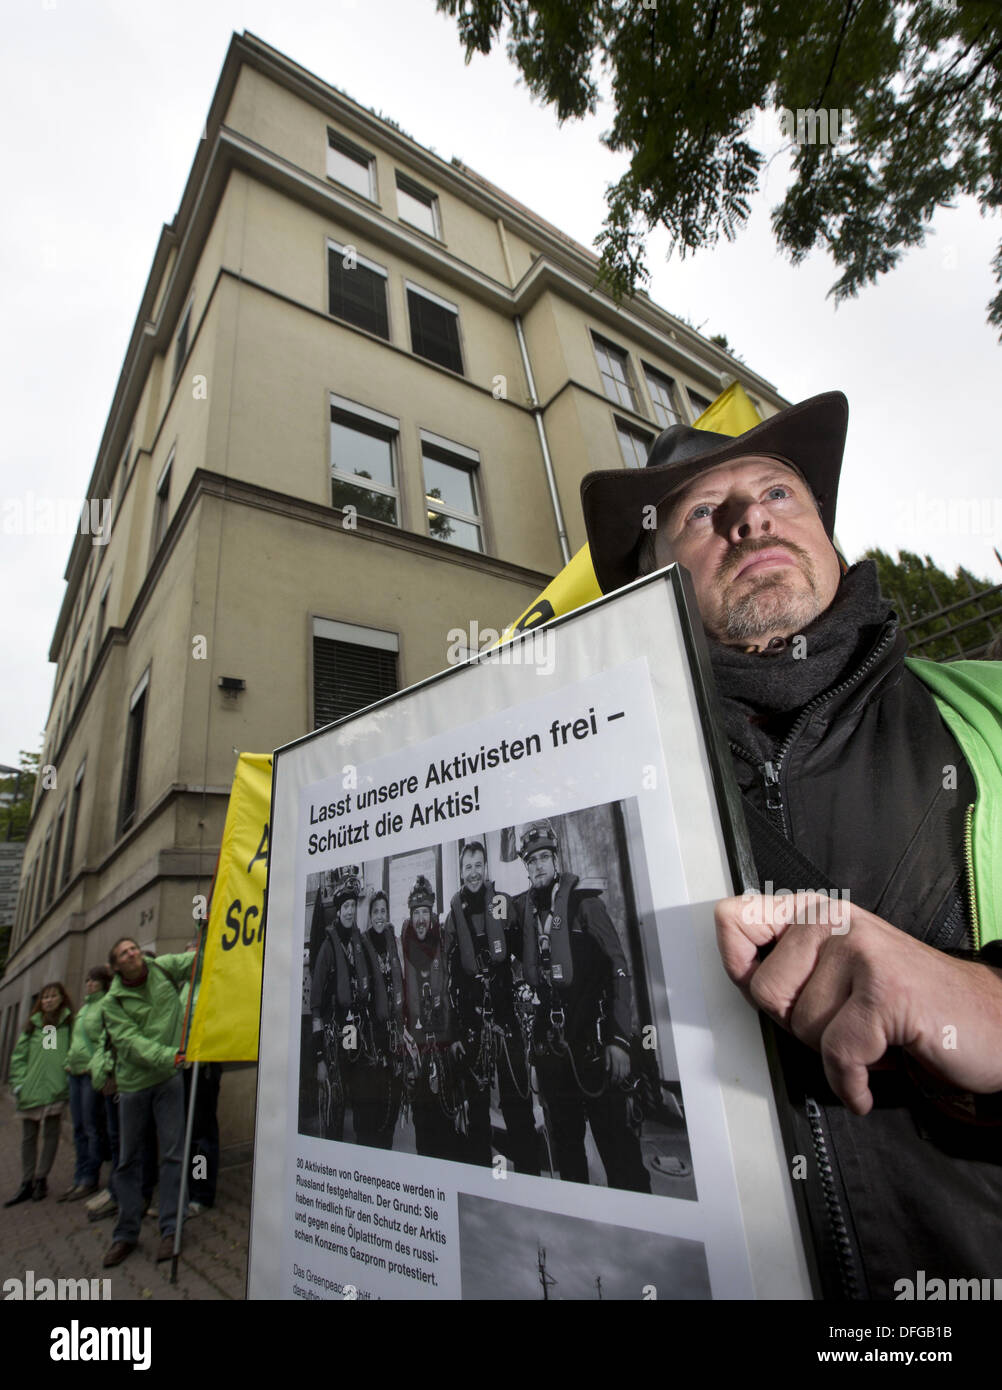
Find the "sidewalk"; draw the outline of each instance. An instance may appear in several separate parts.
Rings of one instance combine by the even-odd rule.
[[[0,1209],[0,1283],[11,1276],[24,1280],[27,1270],[34,1271],[35,1278],[109,1278],[112,1300],[242,1300],[245,1292],[251,1186],[251,1164],[220,1169],[215,1206],[185,1223],[177,1284],[169,1284],[170,1262],[154,1263],[160,1232],[155,1218],[145,1217],[138,1247],[121,1265],[106,1271],[101,1264],[112,1239],[114,1221],[88,1222],[85,1202],[57,1203],[56,1199],[72,1182],[74,1156],[68,1105],[63,1116],[60,1145],[48,1182],[49,1196],[41,1202],[28,1201],[10,1209]],[[5,1088],[0,1100],[0,1202],[9,1199],[21,1184],[21,1124],[9,1093]]]

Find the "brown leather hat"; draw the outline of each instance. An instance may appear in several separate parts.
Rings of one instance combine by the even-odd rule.
[[[784,410],[736,437],[676,424],[659,434],[643,469],[620,468],[591,472],[581,482],[581,498],[593,566],[602,591],[608,593],[637,578],[637,552],[643,533],[643,507],[660,505],[668,496],[696,476],[723,463],[747,455],[774,455],[789,461],[807,480],[820,506],[822,520],[829,538],[833,538],[838,484],[848,423],[848,402],[843,393],[837,391],[820,394]]]

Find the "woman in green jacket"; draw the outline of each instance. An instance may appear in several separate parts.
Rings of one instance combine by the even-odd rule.
[[[17,1193],[3,1205],[9,1207],[30,1199],[40,1202],[47,1194],[47,1176],[52,1167],[59,1140],[62,1111],[68,1098],[68,1082],[65,1068],[69,1047],[73,1009],[68,993],[60,981],[43,986],[34,1008],[14,1050],[10,1067],[9,1080],[17,1100],[17,1110],[22,1120],[22,1184]],[[40,1128],[42,1132],[41,1158],[37,1158]]]

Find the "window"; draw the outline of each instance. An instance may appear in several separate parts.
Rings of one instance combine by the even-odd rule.
[[[41,918],[44,906],[45,888],[51,843],[52,830],[51,826],[46,836],[43,849],[42,862],[35,903],[36,921]]]
[[[689,398],[694,420],[704,413],[712,403],[709,399],[696,392],[691,388],[687,388]]]
[[[479,456],[475,451],[441,438],[425,431],[421,431],[423,470],[429,534],[436,539],[477,552],[483,552],[482,537],[474,473],[479,465]]]
[[[370,201],[376,201],[375,174],[375,161],[373,156],[334,131],[328,129],[327,173],[329,177]]]
[[[176,383],[187,356],[190,325],[192,310],[192,305],[190,301],[182,317],[176,338],[172,384]]]
[[[134,822],[138,799],[141,752],[149,674],[148,669],[135,689],[131,698],[126,732],[122,782],[118,823],[118,834],[124,834]]]
[[[329,314],[388,340],[387,273],[383,268],[334,242],[328,242],[329,298]]]
[[[644,468],[653,439],[650,435],[635,429],[618,420],[616,424],[617,433],[624,461],[627,467],[636,468]]]
[[[463,368],[458,329],[458,310],[455,305],[407,282],[407,292],[412,348],[414,353],[462,375]]]
[[[673,380],[645,364],[644,369],[645,377],[652,402],[655,418],[662,430],[679,422],[680,418],[676,398],[676,388]]]
[[[398,214],[401,220],[423,231],[430,236],[441,240],[441,235],[437,196],[424,188],[398,171],[396,175]]]
[[[331,505],[338,508],[353,506],[361,516],[398,525],[398,502],[395,453],[399,424],[396,419],[337,396],[331,396]]]
[[[119,480],[117,501],[115,509],[116,515],[121,506],[125,491],[128,475],[132,446],[131,437],[122,455],[119,467]],[[175,378],[177,373],[177,369],[175,369]]]
[[[95,652],[95,661],[100,650],[103,638],[105,634],[107,617],[108,597],[110,588],[111,576],[109,575],[102,589],[99,603],[96,629]]]
[[[52,855],[50,872],[46,895],[46,905],[52,902],[58,878],[58,865],[64,825],[66,802],[65,797],[58,812],[52,847]]]
[[[593,334],[593,343],[605,393],[609,399],[634,411],[638,409],[630,371],[628,354],[611,344]]]
[[[158,480],[155,496],[150,556],[151,563],[158,551],[166,533],[169,514],[169,498],[171,474],[174,455],[173,449]]]
[[[69,882],[75,845],[75,840],[85,768],[84,762],[77,771],[71,798],[69,818],[67,826],[65,853],[61,881],[61,885],[65,886]]]
[[[81,678],[81,696],[87,679],[88,671],[88,661],[92,634],[89,630],[82,649],[80,672]]]
[[[392,633],[318,618],[313,619],[313,672],[314,728],[322,727],[395,692],[398,687],[397,674],[398,638]]]

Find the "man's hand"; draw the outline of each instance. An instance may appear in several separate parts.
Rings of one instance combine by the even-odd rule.
[[[605,1065],[610,1084],[615,1085],[625,1080],[630,1072],[630,1058],[628,1052],[621,1046],[617,1044],[608,1044],[605,1049]]]
[[[901,1047],[937,1078],[959,1089],[987,1093],[1002,1089],[1002,974],[988,966],[949,958],[854,904],[806,892],[795,896],[766,897],[750,894],[721,901],[715,910],[719,950],[727,973],[750,1001],[820,1054],[830,1086],[852,1112],[864,1116],[873,1106],[867,1071],[892,1047]],[[759,947],[775,943],[765,960],[758,958]]]
[[[461,1061],[465,1059],[466,1052],[463,1043],[458,1040],[451,1044],[450,1051],[453,1060],[457,1061]]]

